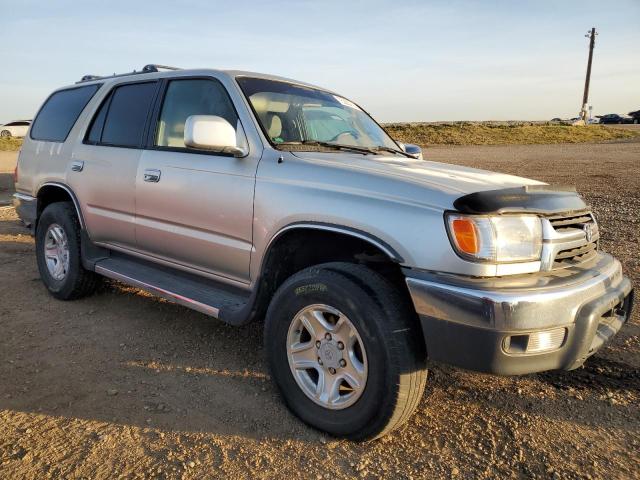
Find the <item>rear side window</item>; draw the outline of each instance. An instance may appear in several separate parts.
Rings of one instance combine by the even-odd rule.
[[[81,112],[99,88],[101,85],[94,84],[70,89],[63,90],[56,92],[50,96],[41,109],[33,123],[30,134],[32,139],[37,140],[59,142],[64,142]]]
[[[157,82],[149,82],[124,85],[115,88],[109,100],[105,102],[96,116],[87,140],[94,142],[108,145],[135,148],[140,146],[147,118],[157,87]],[[97,130],[101,128],[100,136]],[[104,122],[103,126],[99,125]]]

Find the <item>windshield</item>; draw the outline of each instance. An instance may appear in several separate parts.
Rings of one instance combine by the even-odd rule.
[[[398,146],[370,116],[349,100],[322,90],[292,84],[285,82],[245,77],[239,77],[237,81],[253,108],[264,133],[274,145],[310,145],[328,144],[372,149],[379,148],[398,150]]]

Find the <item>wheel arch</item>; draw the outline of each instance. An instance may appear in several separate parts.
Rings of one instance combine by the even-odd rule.
[[[81,229],[85,230],[85,225],[83,216],[78,199],[71,188],[64,184],[56,182],[46,182],[40,186],[36,194],[37,202],[37,209],[36,224],[41,214],[47,206],[53,203],[61,201],[71,201],[73,204],[77,214]]]
[[[306,231],[311,232],[328,232],[334,234],[343,236],[343,238],[355,238],[367,243],[386,255],[391,260],[397,263],[403,263],[404,259],[393,247],[383,240],[374,235],[362,230],[342,225],[322,222],[294,222],[283,227],[274,234],[269,241],[264,251],[261,268],[264,266],[264,261],[273,247],[277,242],[282,240],[283,236],[294,233],[298,233]]]
[[[402,290],[407,290],[400,267],[404,260],[401,255],[386,242],[367,232],[349,227],[333,224],[313,222],[297,222],[281,228],[269,241],[263,253],[254,291],[255,299],[250,317],[254,319],[263,316],[275,292],[284,281],[292,275],[305,268],[317,264],[340,261],[367,265],[387,276]]]

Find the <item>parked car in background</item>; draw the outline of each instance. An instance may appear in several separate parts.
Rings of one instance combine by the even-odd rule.
[[[617,114],[605,114],[607,115],[597,116],[599,119],[601,124],[617,124],[634,123],[631,117],[624,116]]]
[[[22,137],[26,136],[28,129],[31,124],[31,120],[22,120],[20,121],[14,121],[0,126],[0,137]]]
[[[640,123],[640,110],[636,110],[636,111],[629,112],[628,114],[631,118],[632,119],[632,123],[636,124]]]

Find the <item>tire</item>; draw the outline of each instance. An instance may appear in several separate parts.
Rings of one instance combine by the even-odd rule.
[[[265,322],[265,347],[273,377],[289,409],[306,423],[331,435],[360,441],[378,438],[398,427],[408,420],[418,405],[426,385],[426,356],[422,332],[414,310],[409,301],[386,279],[374,271],[363,266],[345,263],[328,263],[308,268],[292,276],[277,290],[268,309]],[[297,335],[301,329],[294,330],[299,313],[320,306],[327,306],[345,316],[358,334],[364,351],[366,374],[364,385],[354,403],[342,408],[330,408],[311,398],[293,372],[297,370],[290,366],[290,335]],[[304,370],[310,379],[314,370],[327,368],[327,361],[320,366],[312,366],[310,370]],[[302,332],[317,346],[321,339],[307,333]],[[319,348],[310,352],[309,356],[325,354]],[[342,383],[338,391],[344,390]],[[351,358],[350,354],[342,358]]]
[[[5,138],[10,137],[12,136],[10,131],[6,130],[2,130],[0,133],[0,136]]]
[[[72,300],[86,296],[94,292],[101,280],[100,276],[83,268],[81,258],[81,245],[80,238],[81,230],[74,206],[69,202],[59,202],[48,205],[39,218],[36,230],[36,255],[38,268],[43,282],[51,294],[56,298],[62,300]],[[52,269],[47,263],[46,247],[56,245],[65,242],[68,261],[68,265],[60,270]],[[67,241],[54,244],[56,235],[49,236],[50,231],[64,236]],[[60,262],[53,261],[54,265],[58,266]]]

